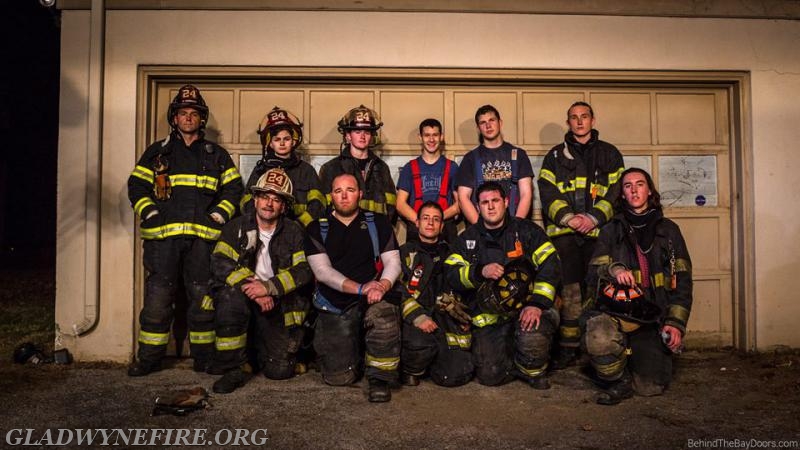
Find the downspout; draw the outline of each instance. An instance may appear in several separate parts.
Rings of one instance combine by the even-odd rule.
[[[72,325],[72,335],[76,337],[83,335],[93,329],[97,324],[99,316],[100,284],[101,201],[102,193],[102,160],[104,83],[105,11],[105,0],[92,0],[90,18],[90,46],[88,104],[89,108],[87,134],[86,182],[85,261],[85,273],[84,278],[85,294],[81,321]]]

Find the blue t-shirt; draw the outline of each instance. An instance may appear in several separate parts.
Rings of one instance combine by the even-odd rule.
[[[419,164],[422,189],[422,202],[431,201],[438,202],[442,179],[446,165],[446,158],[442,156],[433,164],[426,163],[421,156],[416,158]],[[409,205],[413,208],[417,195],[414,184],[410,161],[402,167],[397,186],[397,190],[403,190],[409,193]],[[457,189],[456,180],[458,169],[458,164],[451,160],[451,166],[448,181],[448,185],[447,196],[448,206],[454,203],[452,192]]]

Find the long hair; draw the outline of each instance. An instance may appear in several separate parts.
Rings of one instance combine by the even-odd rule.
[[[648,198],[648,206],[652,209],[662,210],[662,206],[660,200],[661,196],[657,189],[653,180],[649,173],[643,169],[632,167],[627,169],[621,174],[619,183],[621,184],[618,198],[615,205],[616,211],[622,211],[627,207],[627,203],[624,198],[624,189],[622,185],[625,176],[631,173],[639,173],[643,175],[646,181],[651,194]]]

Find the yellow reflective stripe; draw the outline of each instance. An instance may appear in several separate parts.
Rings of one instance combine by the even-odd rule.
[[[320,190],[316,189],[312,189],[308,191],[307,198],[307,203],[311,203],[312,201],[316,200],[320,202],[325,206],[327,203],[326,197]]]
[[[234,286],[241,281],[256,274],[246,267],[240,267],[240,268],[230,273],[226,279],[226,283],[231,286]]]
[[[602,212],[606,219],[606,220],[610,220],[613,215],[613,207],[610,202],[604,200],[600,200],[593,206]]]
[[[413,298],[409,298],[403,302],[402,317],[404,318],[408,317],[409,314],[417,309],[421,308],[421,305]]]
[[[463,334],[449,333],[445,333],[447,344],[450,346],[455,346],[459,347],[463,349],[469,349],[471,346],[471,334],[461,335]]]
[[[240,204],[240,208],[242,211],[247,204],[247,203],[252,201],[253,199],[252,195],[249,193],[245,193],[242,197],[239,203]]]
[[[677,258],[675,261],[675,271],[678,272],[691,272],[691,263],[689,260],[682,258]]]
[[[155,176],[153,171],[145,167],[137,165],[132,172],[131,175],[132,176],[139,178],[150,184],[153,184]]]
[[[624,171],[624,167],[619,167],[615,172],[609,173],[608,177],[608,181],[609,185],[610,186],[616,183],[620,180],[621,175]]]
[[[551,219],[555,220],[556,215],[560,210],[569,206],[567,202],[563,200],[557,199],[552,202],[548,208],[548,215]]]
[[[541,169],[540,173],[539,174],[539,179],[547,181],[555,186],[557,183],[555,174],[551,171],[547,169]]]
[[[653,283],[655,287],[664,287],[665,285],[665,277],[663,273],[659,272],[653,275]]]
[[[311,214],[306,211],[305,211],[298,215],[297,216],[297,221],[301,223],[304,227],[307,227],[309,223],[313,222],[313,216],[312,218]]]
[[[185,222],[183,223],[174,223],[168,224],[158,227],[141,229],[141,237],[146,240],[159,239],[180,235],[190,235],[200,237],[209,240],[218,240],[222,231],[198,224]]]
[[[152,205],[156,205],[154,201],[148,197],[143,197],[135,203],[134,207],[134,211],[136,215],[141,216],[142,210],[147,207]]]
[[[557,186],[559,190],[562,194],[575,191],[575,185],[572,183],[567,184],[566,186],[564,182],[559,182],[558,181]]]
[[[211,344],[215,343],[216,335],[215,331],[211,331],[201,332],[190,331],[189,333],[190,343],[197,344]]]
[[[236,167],[232,167],[227,170],[221,174],[220,179],[223,186],[234,180],[241,178],[241,177]]]
[[[606,364],[602,364],[594,363],[593,365],[598,374],[606,377],[604,378],[609,378],[617,375],[624,370],[626,363],[626,357],[624,353],[623,353],[618,361],[612,363]]]
[[[480,328],[490,325],[496,324],[499,320],[500,316],[496,314],[491,314],[485,313],[487,314],[480,314],[472,318],[472,324]]]
[[[386,204],[372,200],[362,199],[359,203],[360,208],[377,213],[384,214],[386,213]]]
[[[397,198],[396,194],[391,194],[393,193],[386,192],[385,195],[386,203],[390,205],[396,205],[397,201]]]
[[[307,210],[307,205],[302,203],[295,202],[294,204],[293,202],[292,212],[297,216],[301,215],[301,214]]]
[[[554,237],[574,233],[574,230],[568,227],[560,227],[552,224],[548,224],[546,228],[546,234],[550,237]]]
[[[292,254],[292,266],[295,266],[301,263],[306,262],[306,257],[304,251],[301,250]]]
[[[520,365],[519,363],[515,362],[516,367],[523,373],[531,377],[536,377],[544,374],[549,364],[545,363],[541,368],[532,369],[528,369]]]
[[[138,340],[138,342],[142,344],[158,346],[161,345],[167,345],[169,341],[169,333],[157,333],[147,332],[140,329]]]
[[[601,255],[595,257],[591,259],[589,265],[600,265],[611,264],[613,261],[610,255]]]
[[[474,287],[473,283],[469,280],[469,266],[462,256],[454,253],[449,256],[445,261],[445,264],[452,265],[459,265],[459,279],[463,286],[470,289]]]
[[[554,300],[556,291],[554,286],[552,284],[542,281],[538,281],[534,283],[533,289],[533,293],[541,295],[548,299],[552,302]]]
[[[217,336],[215,340],[215,346],[216,350],[221,351],[229,351],[241,349],[246,347],[247,339],[247,333],[238,336],[228,337],[221,337]]]
[[[207,295],[205,295],[202,300],[200,305],[201,309],[207,311],[211,311],[215,310],[213,298]]]
[[[227,200],[222,200],[217,206],[224,210],[227,214],[229,219],[230,218],[234,216],[235,211],[235,207],[232,203]]]
[[[388,371],[397,370],[401,358],[397,357],[381,358],[366,354],[366,366],[376,368],[380,370]]]
[[[576,177],[574,180],[574,184],[576,189],[585,189],[587,185],[587,178],[585,177]]]
[[[218,241],[213,251],[214,254],[220,254],[226,256],[226,257],[235,261],[239,261],[238,260],[240,256],[239,253],[234,250],[230,245],[223,241]]]
[[[174,186],[194,187],[200,189],[207,189],[216,191],[219,183],[217,179],[209,176],[190,174],[174,174],[169,176],[170,182]]]
[[[559,330],[561,337],[567,339],[576,339],[580,337],[580,328],[576,326],[564,326],[562,325]]]
[[[690,311],[686,308],[680,305],[672,304],[674,305],[669,305],[667,317],[674,318],[681,321],[685,323],[689,319]]]
[[[284,314],[284,323],[285,327],[299,326],[303,324],[306,316],[306,313],[302,311],[290,311],[285,313]]]
[[[541,265],[550,255],[556,252],[554,245],[548,241],[542,245],[534,251],[532,256],[532,260],[537,267]]]
[[[325,194],[326,202],[326,204],[331,204],[332,200],[332,198],[331,194]]]
[[[289,292],[295,289],[296,285],[294,280],[291,274],[287,271],[280,271],[276,276],[279,281],[283,287],[284,292]]]
[[[604,185],[597,183],[592,183],[591,186],[592,192],[595,192],[597,196],[604,197],[608,191],[608,187]]]

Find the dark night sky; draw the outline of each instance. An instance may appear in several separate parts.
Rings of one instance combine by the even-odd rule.
[[[2,48],[0,55],[3,81],[0,85],[0,136],[2,148],[0,156],[0,267],[53,269],[55,253],[57,150],[59,90],[60,12],[41,7],[38,0],[0,0],[3,5],[0,21]]]

